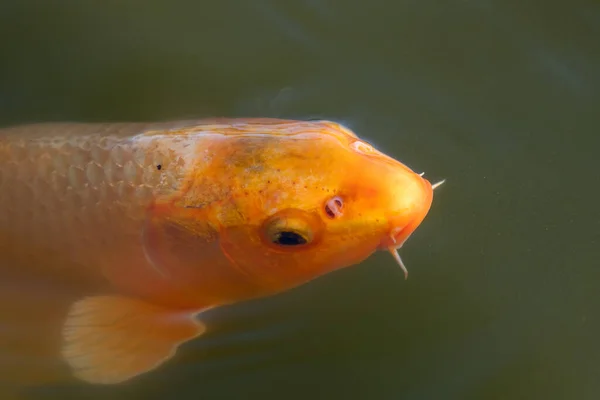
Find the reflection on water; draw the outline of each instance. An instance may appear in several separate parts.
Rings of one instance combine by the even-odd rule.
[[[600,7],[596,1],[547,2],[542,6],[516,1],[444,2],[330,1],[230,1],[207,3],[189,1],[178,5],[141,1],[96,9],[78,2],[28,3],[6,0],[0,7],[0,120],[2,124],[54,120],[154,120],[222,115],[245,115],[334,119],[345,123],[379,147],[432,179],[447,178],[427,219],[402,250],[411,275],[407,282],[388,254],[378,254],[359,266],[335,273],[279,296],[212,311],[206,321],[211,330],[200,340],[186,344],[175,359],[159,371],[118,387],[96,387],[67,383],[32,389],[29,399],[99,398],[201,398],[500,399],[596,399],[600,394],[598,380],[597,267],[598,225],[596,153],[598,137]]]

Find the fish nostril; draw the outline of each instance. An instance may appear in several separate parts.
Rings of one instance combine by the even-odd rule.
[[[342,215],[343,201],[339,196],[335,196],[327,201],[325,205],[325,211],[327,215],[331,218],[336,218],[341,216]]]

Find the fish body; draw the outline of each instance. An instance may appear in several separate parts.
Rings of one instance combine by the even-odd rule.
[[[378,250],[397,250],[419,225],[432,205],[432,184],[401,163],[376,150],[345,127],[330,121],[298,121],[271,119],[216,119],[149,124],[39,124],[0,129],[0,303],[0,338],[13,345],[0,370],[27,350],[32,357],[55,359],[76,377],[91,383],[119,383],[156,368],[171,357],[181,343],[201,335],[207,329],[197,316],[207,309],[285,291],[334,270],[356,264]],[[32,346],[32,340],[22,333],[33,324],[44,328],[45,339]],[[117,363],[122,358],[132,362]]]

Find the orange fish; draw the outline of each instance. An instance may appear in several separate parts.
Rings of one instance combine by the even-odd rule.
[[[434,186],[401,163],[381,153],[341,125],[328,121],[300,121],[269,119],[216,119],[149,124],[38,124],[0,129],[0,351],[0,383],[42,378],[65,371],[88,383],[115,384],[155,369],[174,355],[179,345],[204,334],[203,310],[282,292],[337,269],[357,264],[379,249],[389,251],[405,271],[397,251],[420,224],[430,209]]]

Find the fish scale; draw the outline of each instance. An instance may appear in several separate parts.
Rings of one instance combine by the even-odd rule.
[[[108,125],[61,124],[56,125],[43,126],[44,136],[35,136],[37,125],[0,130],[0,190],[3,194],[0,198],[0,206],[4,211],[0,217],[0,231],[10,231],[13,240],[29,240],[29,248],[50,248],[65,255],[64,266],[73,262],[93,268],[100,255],[109,251],[115,242],[131,240],[136,241],[145,210],[152,201],[156,192],[165,176],[177,175],[176,179],[180,177],[181,171],[164,168],[156,170],[157,160],[162,160],[163,164],[168,165],[169,157],[164,148],[151,154],[144,149],[137,148],[130,139],[144,124],[125,124],[112,127]],[[27,260],[31,261],[37,257],[28,254]],[[32,139],[24,140],[20,135],[26,135]],[[10,246],[17,251],[21,246]],[[86,130],[92,130],[91,134],[86,134]],[[44,257],[40,250],[40,259]]]

